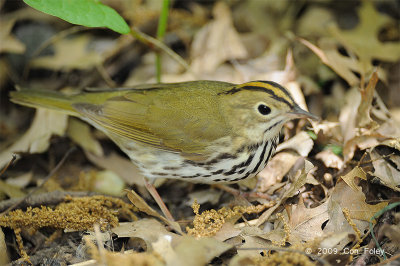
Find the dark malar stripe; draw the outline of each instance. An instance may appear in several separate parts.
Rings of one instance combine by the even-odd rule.
[[[272,125],[267,128],[264,132],[264,133],[269,131],[273,128],[277,126],[278,124],[282,123],[282,120],[279,120]]]
[[[265,161],[264,160],[264,165],[269,161],[270,157],[273,153],[273,152],[275,149],[271,147],[270,148],[268,154]]]
[[[253,169],[251,173],[255,173],[260,166],[263,161],[264,161],[264,157],[266,150],[269,145],[271,141],[266,141],[266,142],[263,149],[258,162],[254,169]],[[272,150],[270,146],[269,151],[269,155],[271,151]]]

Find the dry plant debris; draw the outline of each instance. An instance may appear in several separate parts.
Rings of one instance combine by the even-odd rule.
[[[76,198],[66,197],[66,202],[61,203],[54,208],[43,206],[39,208],[32,208],[28,207],[25,211],[19,209],[12,211],[5,215],[0,216],[0,226],[7,227],[14,229],[21,228],[27,228],[35,230],[46,227],[61,229],[80,230],[88,230],[92,228],[94,224],[100,224],[102,230],[105,230],[109,227],[115,227],[118,223],[118,215],[126,215],[133,219],[137,219],[134,214],[135,208],[121,200],[121,199],[103,196],[88,197]]]
[[[288,251],[286,252],[277,252],[272,254],[268,254],[262,257],[237,257],[233,259],[230,265],[233,266],[249,265],[254,266],[278,265],[287,265],[310,266],[317,265],[311,261],[305,254],[296,253]]]
[[[29,207],[24,211],[20,209],[15,210],[0,216],[0,226],[4,227],[8,227],[14,230],[20,253],[25,260],[29,262],[29,257],[24,248],[21,233],[21,229],[29,230],[33,232],[41,228],[51,228],[69,230],[78,230],[80,231],[91,230],[95,224],[99,224],[103,231],[118,225],[118,215],[125,215],[132,219],[137,219],[133,212],[137,210],[131,205],[126,203],[120,199],[111,197],[101,196],[74,198],[67,196],[64,203],[61,203],[54,208],[43,206],[33,208]]]
[[[73,245],[87,247],[94,264],[123,265],[274,265],[285,264],[308,265],[319,263],[364,265],[391,261],[399,257],[400,222],[399,207],[386,209],[400,199],[400,34],[397,1],[391,1],[285,1],[171,1],[167,31],[163,42],[183,58],[184,64],[152,45],[140,43],[130,35],[119,35],[103,29],[90,30],[68,24],[52,16],[45,15],[14,1],[7,0],[0,3],[0,169],[0,207],[27,195],[38,186],[72,145],[80,147],[34,196],[54,193],[58,190],[100,191],[108,195],[120,195],[126,187],[131,205],[110,197],[71,198],[61,204],[55,203],[40,207],[26,205],[0,217],[0,251],[0,265],[23,257],[36,265],[46,263],[46,257],[38,255],[44,249],[23,233],[30,229],[46,235],[50,229],[92,230],[95,223],[115,234],[113,249],[102,242],[82,241],[82,235],[65,241],[56,232],[44,238],[58,242],[51,256],[66,264],[89,259],[73,254],[57,257],[59,246]],[[161,216],[144,190],[143,178],[136,168],[103,134],[77,119],[46,110],[32,111],[10,103],[7,95],[16,86],[29,87],[74,93],[86,88],[123,87],[155,82],[155,53],[161,54],[162,82],[174,82],[205,79],[241,83],[253,80],[272,80],[285,86],[301,106],[322,117],[320,122],[294,121],[286,124],[277,151],[265,169],[255,178],[236,185],[235,190],[256,196],[245,200],[209,186],[170,181],[158,183],[161,194],[177,221],[171,222]],[[103,4],[111,6],[134,28],[153,37],[161,10],[161,1],[101,0]],[[7,167],[14,153],[18,153],[18,160]],[[197,198],[205,210],[200,213],[200,206],[192,201]],[[383,212],[379,218],[370,220],[379,211]]]
[[[97,262],[106,265],[124,265],[131,266],[129,265],[148,266],[158,266],[165,265],[164,259],[157,254],[158,253],[152,252],[153,253],[145,252],[146,253],[130,252],[128,251],[123,253],[113,252],[107,250],[102,247],[98,247],[90,241],[91,240],[86,239],[86,243],[88,247],[88,251],[96,262],[94,262],[93,265]]]
[[[210,209],[212,210],[207,210],[199,214],[200,205],[195,201],[192,206],[195,216],[193,223],[194,228],[186,228],[187,233],[192,236],[201,237],[205,237],[214,236],[222,227],[226,222],[234,223],[244,214],[259,213],[263,211],[267,208],[271,207],[275,204],[273,202],[266,204],[253,206],[234,206],[232,209],[224,207],[218,210]]]

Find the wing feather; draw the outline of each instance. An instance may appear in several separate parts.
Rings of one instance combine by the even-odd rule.
[[[219,107],[216,91],[210,90],[179,90],[179,94],[176,90],[161,89],[157,90],[132,90],[123,95],[109,98],[102,104],[77,103],[73,105],[82,115],[107,132],[163,150],[188,154],[205,154],[212,142],[227,135],[231,129],[228,125]]]

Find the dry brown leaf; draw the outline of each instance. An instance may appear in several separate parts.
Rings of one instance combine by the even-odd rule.
[[[119,238],[123,237],[136,238],[140,239],[144,241],[146,245],[145,250],[150,252],[152,249],[152,244],[158,241],[161,237],[165,238],[170,239],[172,243],[177,240],[180,236],[176,234],[170,232],[166,230],[165,226],[161,224],[161,223],[154,219],[143,218],[137,221],[131,222],[121,223],[116,227],[111,229],[112,232],[118,235]]]
[[[29,172],[28,172],[18,176],[7,178],[5,182],[8,184],[21,188],[25,188],[32,180],[33,176],[33,172],[31,171]]]
[[[388,225],[390,224],[383,224],[381,228],[380,229],[380,233],[381,233],[387,237],[395,244],[396,244],[398,248],[400,245],[400,213],[395,213],[394,216],[394,224]]]
[[[384,42],[379,41],[378,36],[380,30],[390,22],[394,22],[395,23],[391,17],[382,12],[378,12],[374,6],[372,1],[363,1],[361,7],[358,11],[359,19],[360,20],[356,27],[350,30],[341,30],[337,27],[330,28],[333,35],[348,49],[355,53],[359,59],[361,64],[360,66],[365,69],[362,73],[366,73],[372,70],[371,60],[374,59],[391,62],[396,62],[400,57],[400,46],[398,43],[390,42]]]
[[[331,196],[331,200],[339,203],[342,209],[347,208],[350,212],[350,216],[352,219],[364,221],[369,222],[372,216],[377,212],[385,207],[389,203],[383,202],[373,205],[365,203],[366,198],[364,194],[361,189],[358,185],[355,190],[349,186],[344,182],[338,182],[335,187]]]
[[[308,109],[305,98],[300,86],[299,82],[295,81],[290,81],[285,84],[286,89],[288,90],[297,104],[303,109],[308,111]]]
[[[123,179],[127,184],[131,185],[135,184],[140,186],[144,186],[144,178],[137,167],[130,160],[123,157],[115,153],[111,153],[110,155],[106,156],[97,156],[89,152],[85,152],[87,158],[93,163],[99,167],[109,170],[115,173]]]
[[[67,125],[67,116],[59,112],[48,110],[43,109],[39,108],[36,112],[34,119],[30,127],[26,133],[17,141],[8,148],[4,150],[0,153],[0,168],[2,167],[10,161],[11,157],[14,152],[20,152],[39,153],[44,151],[48,148],[50,144],[49,142],[50,138],[53,134],[58,135],[63,135],[66,129]]]
[[[225,243],[217,240],[213,238],[203,238],[197,239],[193,237],[185,236],[179,239],[176,244],[172,244],[168,238],[161,238],[155,243],[153,243],[153,248],[165,261],[167,266],[184,266],[188,265],[193,266],[201,266],[206,265],[215,257],[220,255],[224,252],[231,248],[232,246]]]
[[[165,223],[169,225],[175,230],[180,233],[182,233],[182,231],[178,223],[167,219],[152,208],[145,202],[143,198],[138,195],[135,191],[132,190],[127,192],[127,196],[133,205],[139,209],[140,211],[157,218],[161,220]]]
[[[389,147],[393,148],[399,151],[400,151],[400,137],[398,138],[392,139],[388,139],[381,142],[380,145],[385,145]]]
[[[365,104],[362,104],[363,100],[368,102],[373,99],[363,99],[359,90],[353,87],[346,95],[345,99],[346,103],[342,109],[340,113],[339,119],[342,133],[344,146],[343,147],[343,153],[344,161],[346,162],[352,159],[357,146],[366,148],[377,145],[376,139],[378,136],[373,132],[377,129],[377,124],[369,118],[369,108],[367,108]],[[373,128],[369,130],[359,127],[358,122],[359,118],[361,118],[363,122],[368,121],[367,123]],[[364,112],[360,115],[359,111]],[[361,104],[364,106],[360,109]],[[369,106],[370,106],[371,102],[370,101]],[[370,94],[370,92],[366,94]]]
[[[7,253],[7,246],[5,240],[4,234],[2,230],[2,228],[0,228],[0,265],[8,265],[10,259]]]
[[[348,237],[348,233],[346,232],[340,232],[333,235],[328,236],[322,240],[319,244],[319,247],[322,248],[337,248],[338,243],[342,242],[344,240]]]
[[[85,235],[84,239],[88,248],[88,252],[94,259],[74,264],[68,264],[74,266],[95,266],[102,265],[117,266],[121,265],[134,266],[165,266],[165,262],[154,252],[138,252],[131,250],[116,252],[109,251],[109,250],[104,248],[102,243],[97,239],[91,240]],[[91,242],[97,241],[97,245]]]
[[[297,34],[304,37],[309,36],[324,36],[327,34],[326,27],[334,18],[333,14],[329,9],[317,6],[309,6],[311,7],[306,9],[304,15],[302,15],[298,21],[298,27]]]
[[[389,112],[391,113],[389,114],[391,114],[394,121],[398,124],[400,124],[400,107],[392,107]]]
[[[366,79],[373,71],[372,59],[376,59],[384,61],[395,62],[400,58],[400,46],[398,43],[388,42],[383,43],[377,39],[379,32],[385,25],[394,20],[382,13],[378,13],[373,6],[372,1],[364,1],[362,6],[359,10],[359,14],[360,20],[356,27],[350,30],[340,30],[338,26],[333,23],[327,28],[336,39],[324,38],[320,39],[318,46],[314,45],[308,41],[303,39],[298,39],[316,54],[320,58],[322,62],[330,67],[343,78],[352,86],[358,85],[361,81],[353,72],[359,73],[361,77]],[[337,40],[348,50],[349,57],[341,55],[338,50],[338,45]],[[383,71],[379,71],[379,76],[384,80],[385,74]]]
[[[365,201],[366,198],[359,186],[355,185],[354,180],[356,176],[366,177],[361,168],[354,168],[350,173],[343,177],[350,185],[345,182],[338,182],[328,200],[317,207],[313,208],[306,208],[301,197],[298,205],[292,206],[289,212],[289,223],[292,233],[303,241],[311,240],[317,237],[321,237],[326,236],[326,233],[333,233],[336,235],[344,232],[354,234],[354,230],[350,225],[343,214],[343,209],[347,208],[350,212],[350,217],[357,227],[362,231],[368,227],[368,223],[371,217],[378,211],[386,206],[386,201],[375,205],[367,204]],[[343,247],[350,241],[350,238],[346,238],[340,236],[341,242],[340,246]],[[324,229],[322,226],[327,220],[328,222]]]
[[[270,208],[261,215],[258,219],[256,225],[257,227],[261,225],[265,222],[267,221],[270,216],[283,202],[290,197],[294,196],[303,185],[306,184],[308,175],[310,174],[314,167],[312,163],[305,161],[305,167],[301,170],[299,170],[294,178],[294,180],[287,189],[282,196],[276,203],[274,207]]]
[[[370,116],[370,112],[372,107],[372,103],[376,85],[378,81],[378,75],[376,70],[372,75],[370,79],[366,88],[360,90],[361,98],[361,102],[358,108],[357,113],[357,125],[361,127],[370,127],[374,126],[370,124],[375,124],[376,126],[376,122],[373,121]]]
[[[321,160],[324,164],[326,167],[331,168],[341,169],[343,166],[343,159],[341,158],[337,155],[332,152],[332,150],[328,149],[323,151],[322,151],[317,154],[316,154],[315,158]]]
[[[242,231],[243,230],[238,229],[230,222],[225,222],[219,230],[215,235],[215,239],[222,241],[224,241],[233,237],[235,237],[239,235]]]
[[[268,237],[262,237],[251,235],[243,235],[242,238],[242,242],[240,246],[240,248],[244,248],[242,249],[238,249],[237,251],[239,255],[248,256],[260,256],[260,252],[263,248],[267,248],[273,245],[271,245]],[[282,234],[277,237],[277,241],[281,240],[284,236],[284,235],[283,231]],[[243,250],[246,248],[251,248],[255,250]]]
[[[377,146],[381,142],[383,138],[395,138],[400,136],[400,127],[391,116],[389,112],[375,90],[375,86],[378,79],[376,72],[374,72],[366,88],[360,90],[353,88],[346,94],[346,105],[342,108],[339,119],[343,137],[343,156],[345,162],[351,160],[357,147],[363,150]],[[377,118],[384,121],[379,124],[371,119],[370,115],[372,112]],[[375,104],[371,105],[374,100]]]
[[[320,132],[322,132],[324,136],[329,137],[327,138],[332,138],[336,140],[340,140],[342,139],[340,135],[340,126],[338,122],[324,121],[317,122],[313,121],[311,121],[311,123],[313,127],[313,131],[317,134]]]
[[[361,102],[361,96],[357,88],[353,88],[347,92],[345,99],[345,105],[340,112],[339,119],[341,129],[344,143],[348,142],[351,139],[355,137],[357,132],[356,127],[356,121],[358,108]],[[346,154],[344,154],[345,160],[346,162]]]
[[[325,236],[337,236],[341,238],[339,242],[335,247],[340,250],[344,248],[347,245],[354,240],[354,234],[355,234],[354,230],[347,220],[343,213],[343,209],[340,204],[341,203],[329,197],[328,203],[328,207],[329,221],[323,229]],[[358,221],[354,221],[359,229],[363,231],[368,226],[368,222]]]
[[[163,259],[166,265],[168,266],[177,265],[177,266],[181,264],[179,256],[176,253],[173,249],[171,243],[171,239],[168,238],[170,237],[160,237],[156,242],[152,243],[152,249],[156,251]]]
[[[358,167],[353,168],[350,172],[343,176],[341,176],[341,180],[342,178],[350,188],[351,187],[354,191],[357,191],[361,188],[359,187],[358,187],[355,181],[355,177],[360,178],[367,181],[366,174],[363,170],[363,169],[357,166]]]
[[[103,151],[101,145],[94,137],[90,131],[90,126],[86,123],[74,118],[70,118],[67,131],[67,135],[77,144],[83,149],[88,152],[92,153],[97,156],[103,156]]]
[[[345,232],[349,234],[348,236],[341,241],[337,246],[338,249],[342,249],[355,239],[350,236],[356,234],[353,228],[342,212],[346,207],[349,211],[351,222],[354,223],[358,230],[362,232],[366,231],[368,228],[370,218],[379,210],[386,206],[387,202],[383,202],[376,205],[370,205],[365,202],[365,196],[359,186],[354,190],[344,182],[338,182],[335,187],[328,201],[328,206],[329,220],[322,232],[329,234],[336,234]]]
[[[5,182],[1,180],[0,181],[0,193],[4,193],[5,194],[10,198],[20,198],[25,196],[27,194],[21,190],[22,189],[18,187],[13,185],[8,184]]]
[[[12,35],[11,36],[11,31],[16,21],[16,18],[6,19],[5,20],[4,18],[0,20],[0,53],[4,52],[21,54],[25,52],[26,48],[24,44],[22,43]]]
[[[218,203],[223,192],[222,190],[211,189],[207,189],[205,190],[197,191],[188,193],[189,199],[184,203],[188,206],[191,206],[194,201],[198,201],[196,202],[201,205],[202,204],[207,203],[216,204]]]
[[[59,41],[55,42],[53,46],[56,54],[49,56],[42,56],[31,61],[31,67],[39,67],[56,70],[89,69],[101,63],[103,58],[99,53],[92,50],[88,51],[88,45],[90,40],[88,35],[81,35],[81,36],[68,39],[63,39]]]
[[[362,150],[365,150],[369,148],[372,148],[380,144],[381,140],[380,139],[381,136],[380,135],[371,133],[373,134],[370,136],[363,136],[357,137],[351,140],[347,143],[346,142],[346,146],[350,146],[353,143],[359,147],[361,151]]]
[[[306,157],[312,149],[314,144],[314,143],[310,136],[304,131],[302,131],[290,139],[278,145],[277,149],[275,150],[278,152],[287,149],[291,149],[297,151],[297,153],[304,157]]]
[[[267,190],[273,185],[280,182],[283,178],[289,171],[295,163],[299,157],[293,153],[289,152],[280,152],[273,157],[268,163],[266,167],[258,174],[259,179],[259,183],[257,185],[257,191],[264,192]]]
[[[294,65],[293,55],[291,51],[292,50],[288,50],[286,56],[286,64],[284,69],[282,70],[281,62],[275,53],[267,53],[260,57],[252,59],[247,60],[245,64],[240,64],[239,62],[233,61],[233,65],[238,71],[239,77],[241,77],[240,83],[249,81],[250,80],[271,80],[283,85],[286,87],[293,82],[293,87],[291,84],[287,89],[294,95],[295,101],[299,100],[299,104],[300,103],[304,102],[304,97],[300,89],[296,80],[296,75],[297,71]]]
[[[384,185],[400,193],[400,156],[394,154],[390,155],[384,160],[379,153],[374,150],[370,154],[374,170],[373,175],[377,177],[382,183]],[[386,162],[389,160],[391,163]]]
[[[389,119],[382,124],[380,126],[376,131],[376,133],[388,138],[393,138],[392,141],[397,141],[397,143],[400,143],[399,141],[400,137],[400,123],[397,121],[393,119]],[[400,150],[399,148],[396,149]]]
[[[335,41],[327,38],[322,38],[319,42],[319,47],[304,39],[300,38],[298,40],[311,50],[319,57],[322,62],[331,68],[339,75],[348,82],[350,86],[354,86],[359,84],[359,78],[352,72],[359,70],[359,62],[352,58],[341,55],[338,50],[338,46]]]
[[[106,170],[102,171],[92,171],[87,173],[86,176],[87,180],[89,180],[91,186],[89,190],[94,191],[104,194],[116,196],[122,196],[124,193],[125,184],[121,178],[115,173],[111,171]]]
[[[290,209],[289,222],[292,234],[304,241],[312,240],[312,239],[323,236],[322,224],[329,220],[328,207],[328,201],[314,208],[306,208],[303,201],[301,196],[298,205],[292,205]]]
[[[196,73],[205,73],[214,71],[220,64],[230,59],[244,59],[247,55],[247,51],[241,42],[237,32],[234,28],[229,7],[223,2],[217,2],[213,10],[214,20],[204,26],[196,35],[192,44],[191,53],[192,60],[191,69]]]

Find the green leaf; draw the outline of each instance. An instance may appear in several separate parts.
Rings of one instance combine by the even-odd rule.
[[[339,156],[339,155],[343,155],[343,148],[341,146],[333,144],[329,144],[324,147],[324,150],[330,150],[335,154]]]
[[[130,32],[130,28],[123,18],[113,9],[103,4],[98,0],[24,0],[25,3],[34,8],[40,11],[60,18],[74,24],[90,27],[105,27],[122,34],[127,34]]]
[[[307,131],[307,134],[312,138],[310,139],[316,140],[317,139],[317,135],[312,131]]]

